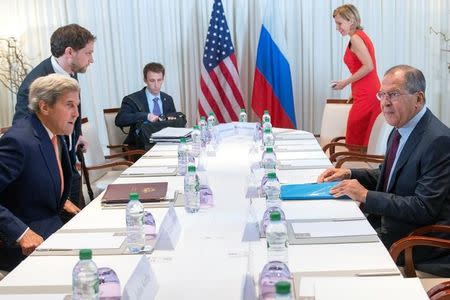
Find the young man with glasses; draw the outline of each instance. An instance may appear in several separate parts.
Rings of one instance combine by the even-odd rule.
[[[382,111],[388,123],[394,127],[387,144],[387,150],[384,163],[377,169],[328,169],[318,177],[318,182],[338,180],[344,180],[330,191],[336,198],[345,195],[364,204],[364,212],[370,214],[369,220],[378,232],[381,239],[388,249],[396,241],[422,226],[436,224],[450,225],[450,129],[435,117],[425,105],[425,79],[421,71],[405,64],[390,68],[385,74],[380,91],[376,94],[380,101]],[[446,277],[450,276],[450,250],[418,247],[414,251],[414,263],[426,263],[424,271]]]

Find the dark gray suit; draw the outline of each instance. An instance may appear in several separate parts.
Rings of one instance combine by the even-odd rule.
[[[352,178],[356,179],[369,190],[364,208],[366,213],[381,216],[379,231],[381,239],[388,249],[396,241],[406,236],[412,231],[422,226],[436,224],[450,224],[450,129],[441,122],[428,110],[411,133],[397,161],[387,192],[383,192],[383,182],[384,164],[375,170],[366,170],[362,169],[352,170]],[[430,272],[444,274],[440,276],[450,276],[450,251],[438,250],[434,248],[422,248],[414,252],[414,262],[433,261],[436,257],[439,271],[434,269]],[[388,150],[392,141],[392,133],[388,141]]]

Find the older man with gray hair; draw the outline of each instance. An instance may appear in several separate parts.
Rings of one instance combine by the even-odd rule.
[[[72,175],[71,164],[66,143],[63,136],[72,134],[75,122],[79,115],[78,109],[79,101],[79,86],[76,80],[60,74],[53,74],[36,79],[30,87],[29,106],[32,113],[18,121],[11,128],[0,140],[0,240],[3,244],[0,248],[0,269],[9,271],[13,269],[23,258],[31,253],[48,237],[63,225],[59,214],[66,204],[70,190],[70,186]]]

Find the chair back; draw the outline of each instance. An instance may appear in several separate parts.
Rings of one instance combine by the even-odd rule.
[[[110,109],[105,109],[103,110],[105,123],[108,137],[108,141],[109,145],[119,145],[123,144],[127,134],[123,132],[120,128],[115,125],[115,119],[120,109],[121,108],[108,108]],[[130,127],[125,127],[123,131],[128,132],[129,128]]]
[[[345,136],[346,132],[348,114],[352,106],[352,102],[347,99],[327,99],[323,112],[319,142],[322,147],[330,142],[334,138],[340,136]]]
[[[83,136],[88,142],[88,148],[86,153],[84,153],[84,158],[86,166],[91,166],[101,164],[105,162],[104,154],[98,137],[97,132],[90,122],[89,123],[87,118],[83,118],[82,123],[82,128]],[[90,170],[89,175],[91,182],[94,182],[107,173],[108,169],[99,169],[97,170]]]
[[[12,127],[10,126],[6,127],[4,127],[0,128],[0,137],[1,137]]]
[[[374,123],[370,134],[367,151],[368,154],[379,155],[385,155],[387,141],[390,133],[394,127],[387,123],[383,114],[384,113],[380,113]]]

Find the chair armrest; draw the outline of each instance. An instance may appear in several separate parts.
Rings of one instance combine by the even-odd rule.
[[[437,225],[430,225],[421,227],[415,230],[408,235],[411,236],[417,236],[426,234],[431,232],[435,232],[450,233],[450,226],[448,225],[441,225],[435,224]]]
[[[445,281],[436,285],[430,289],[427,293],[429,298],[432,299],[440,299],[441,296],[443,295],[438,293],[442,293],[445,295],[449,295],[450,291],[450,281]],[[435,298],[432,296],[436,296]]]
[[[112,149],[118,149],[116,148],[124,149],[128,149],[128,144],[119,144],[117,145],[107,145],[107,148]]]
[[[338,142],[342,140],[345,140],[345,136],[339,136],[337,137],[336,137],[330,140],[330,143],[333,143]]]
[[[142,155],[146,153],[146,151],[145,150],[141,150],[137,149],[135,150],[131,150],[120,153],[109,155],[105,156],[105,159],[109,159],[113,158],[124,157],[132,155]]]
[[[416,277],[415,269],[414,264],[412,257],[412,248],[416,246],[431,246],[445,248],[450,248],[450,240],[425,236],[408,236],[397,241],[390,247],[389,252],[395,263],[400,255],[405,250],[405,266],[404,268],[406,277]]]
[[[113,167],[122,165],[127,166],[132,166],[133,164],[133,162],[127,161],[113,161],[115,162],[111,162],[103,164],[94,165],[90,166],[86,166],[86,170],[95,170],[100,169]]]
[[[336,142],[331,142],[325,145],[324,145],[322,149],[325,154],[328,149],[331,157],[335,152],[335,147],[339,146],[348,148],[346,143]]]

